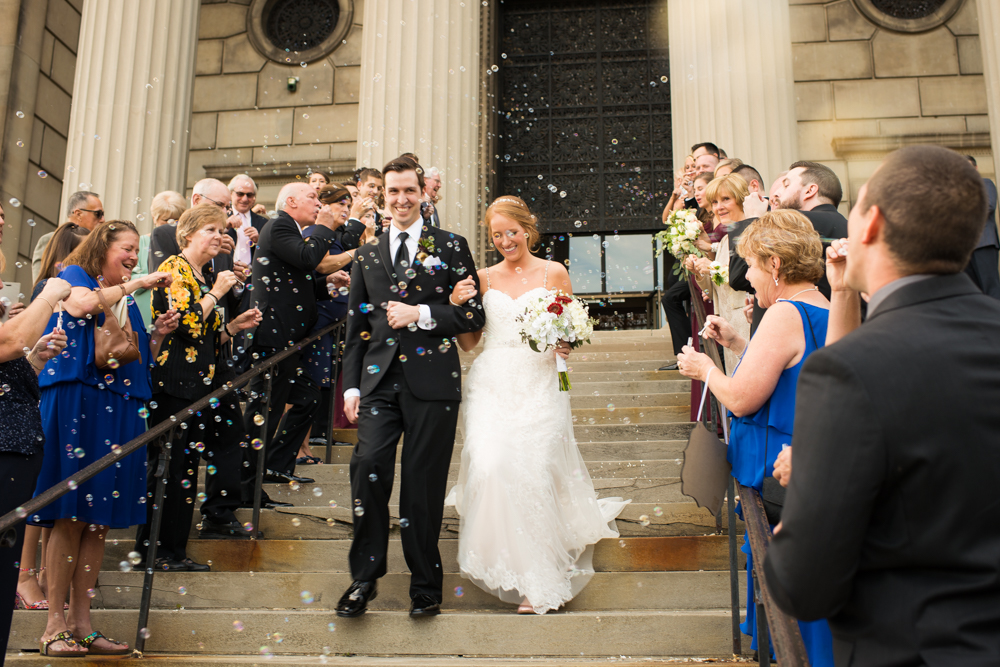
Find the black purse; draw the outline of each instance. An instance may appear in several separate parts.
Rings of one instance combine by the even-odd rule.
[[[767,519],[772,526],[781,521],[781,512],[785,501],[786,489],[772,475],[764,478],[761,495]],[[813,340],[815,348],[819,348],[808,313],[800,308],[796,302],[790,302],[803,314]],[[765,462],[768,458],[769,431],[765,430]],[[770,397],[768,403],[768,421],[769,423]]]

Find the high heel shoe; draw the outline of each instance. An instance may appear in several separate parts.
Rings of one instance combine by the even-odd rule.
[[[14,609],[35,610],[48,610],[49,606],[48,601],[43,599],[33,603],[28,603],[24,597],[18,592],[16,592],[15,605]]]
[[[517,609],[517,614],[535,614],[533,607],[527,599],[526,597],[522,602]]]

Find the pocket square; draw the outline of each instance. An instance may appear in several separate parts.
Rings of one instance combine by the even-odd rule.
[[[421,262],[424,267],[431,268],[441,265],[441,260],[437,257],[433,256],[429,256]]]

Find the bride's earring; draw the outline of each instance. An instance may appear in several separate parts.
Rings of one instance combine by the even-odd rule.
[[[776,278],[775,276],[774,281],[776,287],[779,286],[779,281],[777,277]]]

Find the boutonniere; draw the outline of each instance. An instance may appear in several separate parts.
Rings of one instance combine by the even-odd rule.
[[[418,241],[418,246],[425,252],[422,254],[432,255],[436,254],[437,250],[432,236],[421,236]],[[418,253],[418,255],[423,253]]]
[[[418,240],[419,247],[416,259],[419,263],[427,269],[432,269],[441,265],[441,260],[436,256],[437,250],[435,245],[433,236],[425,235]]]

